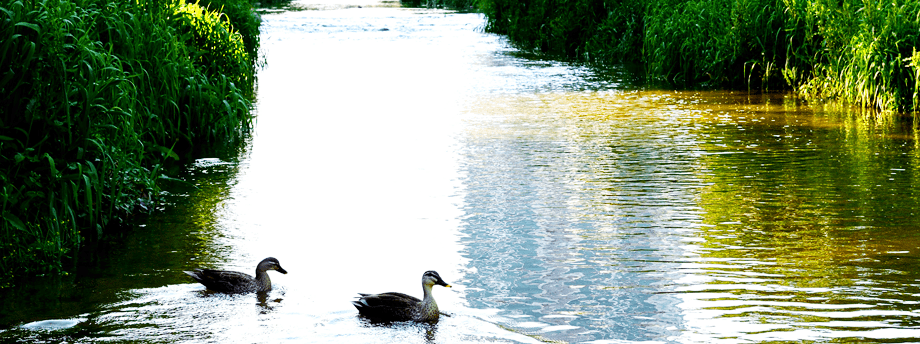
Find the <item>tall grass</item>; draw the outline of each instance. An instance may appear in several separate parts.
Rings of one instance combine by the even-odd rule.
[[[873,108],[894,111],[916,110],[918,106],[918,82],[920,78],[920,57],[914,50],[920,43],[920,2],[913,0],[895,0],[884,2],[863,0],[582,0],[480,0],[480,9],[488,16],[487,31],[505,34],[520,48],[536,50],[553,55],[600,63],[639,62],[645,64],[648,77],[653,80],[665,80],[679,86],[702,85],[760,90],[791,89],[811,99],[839,99]]]
[[[548,0],[526,1],[500,0],[482,0],[479,4],[482,11],[488,16],[486,31],[504,34],[521,49],[536,50],[559,56],[587,59],[601,59],[615,61],[637,61],[642,58],[635,55],[631,49],[637,48],[642,20],[642,14],[645,4],[635,0],[627,0],[620,2],[596,0]]]
[[[775,0],[693,0],[668,3],[659,3],[649,6],[644,38],[648,74],[683,85],[704,84],[735,87],[768,88],[783,79],[777,67],[784,49],[782,10],[777,7]]]
[[[795,32],[819,40],[821,46],[811,46],[805,53],[795,52],[794,57],[800,64],[813,66],[809,75],[793,81],[801,94],[816,98],[839,98],[855,103],[886,110],[916,110],[918,77],[917,61],[915,49],[920,43],[920,2],[901,0],[882,2],[859,0],[802,2],[795,0],[786,0],[790,13],[796,21]],[[818,17],[826,22],[815,24],[809,31],[810,17]]]
[[[478,0],[399,0],[400,4],[404,6],[411,7],[443,8],[446,8],[461,11],[475,10],[478,6],[476,4]]]
[[[159,1],[55,0],[13,1],[0,1],[0,175],[0,287],[11,284],[17,277],[60,272],[75,262],[76,252],[85,240],[97,240],[137,212],[151,209],[159,192],[156,184],[164,158],[179,158],[176,152],[198,144],[240,138],[251,126],[250,106],[253,94],[254,50],[223,15],[183,1]]]

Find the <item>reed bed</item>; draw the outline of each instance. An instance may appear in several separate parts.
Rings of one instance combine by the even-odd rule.
[[[897,0],[882,2],[863,0],[624,0],[615,1],[601,0],[480,0],[479,7],[488,17],[487,31],[504,34],[518,47],[562,57],[603,64],[643,63],[650,81],[665,81],[679,87],[709,86],[766,90],[790,89],[809,99],[836,99],[886,111],[890,114],[917,110],[920,73],[920,55],[916,51],[920,38],[920,3],[916,0]]]
[[[402,6],[411,7],[440,8],[445,8],[460,11],[467,11],[476,10],[476,4],[477,0],[401,0],[399,1]]]
[[[67,271],[76,262],[77,250],[87,241],[99,240],[138,213],[152,209],[159,196],[158,179],[167,178],[161,171],[166,158],[179,159],[179,153],[199,144],[240,139],[252,127],[251,106],[254,90],[254,67],[258,45],[258,17],[253,16],[249,2],[236,6],[249,9],[248,15],[237,10],[240,21],[200,4],[181,1],[40,0],[24,1],[1,0],[0,5],[0,129],[0,277],[0,287],[12,285],[17,278]],[[246,28],[242,34],[236,27]]]

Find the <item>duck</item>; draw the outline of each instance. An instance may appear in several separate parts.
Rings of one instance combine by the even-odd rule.
[[[267,292],[272,290],[272,286],[271,281],[267,273],[268,270],[274,270],[287,275],[287,271],[281,267],[280,262],[275,258],[269,257],[262,260],[256,268],[255,278],[245,273],[230,271],[203,269],[196,269],[193,271],[183,271],[188,275],[211,290],[224,293],[235,293]]]
[[[427,271],[422,275],[423,300],[403,293],[391,292],[376,294],[369,294],[359,293],[360,297],[357,301],[352,301],[360,315],[372,321],[379,322],[411,321],[424,322],[437,322],[441,313],[432,294],[433,285],[438,285],[450,288],[449,284],[444,281],[436,271]]]

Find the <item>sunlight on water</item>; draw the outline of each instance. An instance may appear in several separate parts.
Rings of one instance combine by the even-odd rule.
[[[865,211],[873,208],[874,199],[835,190],[834,179],[798,180],[798,175],[828,175],[828,160],[816,159],[815,154],[835,156],[830,162],[860,157],[835,148],[860,150],[861,142],[840,142],[866,130],[866,126],[849,128],[790,106],[784,97],[756,99],[719,94],[634,91],[594,92],[590,91],[490,97],[471,108],[481,124],[469,136],[471,151],[467,154],[468,208],[467,230],[477,233],[468,242],[477,259],[502,264],[481,266],[476,298],[482,307],[497,307],[519,316],[521,327],[563,329],[549,338],[578,341],[614,337],[632,340],[659,339],[681,342],[816,340],[839,338],[912,338],[916,286],[912,271],[884,269],[875,273],[865,262],[870,254],[913,260],[917,237],[894,224],[902,221],[915,222],[913,197],[885,204],[902,210],[872,215],[872,222],[889,219],[870,228],[851,226],[864,221],[847,213],[851,202]],[[873,166],[848,164],[833,171],[841,180],[890,179],[888,173],[873,175]],[[886,151],[895,157],[878,168],[882,171],[908,171],[917,153]],[[873,183],[852,186],[886,198],[911,191]],[[867,237],[872,231],[882,238]]]

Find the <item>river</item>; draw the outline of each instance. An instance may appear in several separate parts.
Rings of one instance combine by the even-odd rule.
[[[212,150],[177,173],[191,185],[174,184],[162,211],[143,220],[94,265],[73,276],[21,287],[6,294],[0,325],[0,341],[16,343],[168,343],[191,342],[248,343],[530,343],[547,342],[596,343],[915,342],[920,338],[920,190],[920,148],[913,125],[867,119],[855,109],[831,105],[810,105],[785,94],[750,94],[746,92],[657,90],[641,86],[630,72],[551,60],[516,50],[503,37],[482,32],[485,20],[480,14],[405,8],[396,3],[358,0],[318,4],[300,1],[263,13],[262,45],[267,65],[259,71],[255,131],[243,145]],[[359,318],[351,302],[360,293],[398,291],[421,297],[420,278],[425,270],[436,270],[453,288],[435,287],[434,294],[445,316],[435,325],[405,324],[376,325]],[[267,256],[277,257],[289,274],[269,272],[275,289],[266,295],[224,295],[207,292],[181,271],[205,267],[251,272]]]

